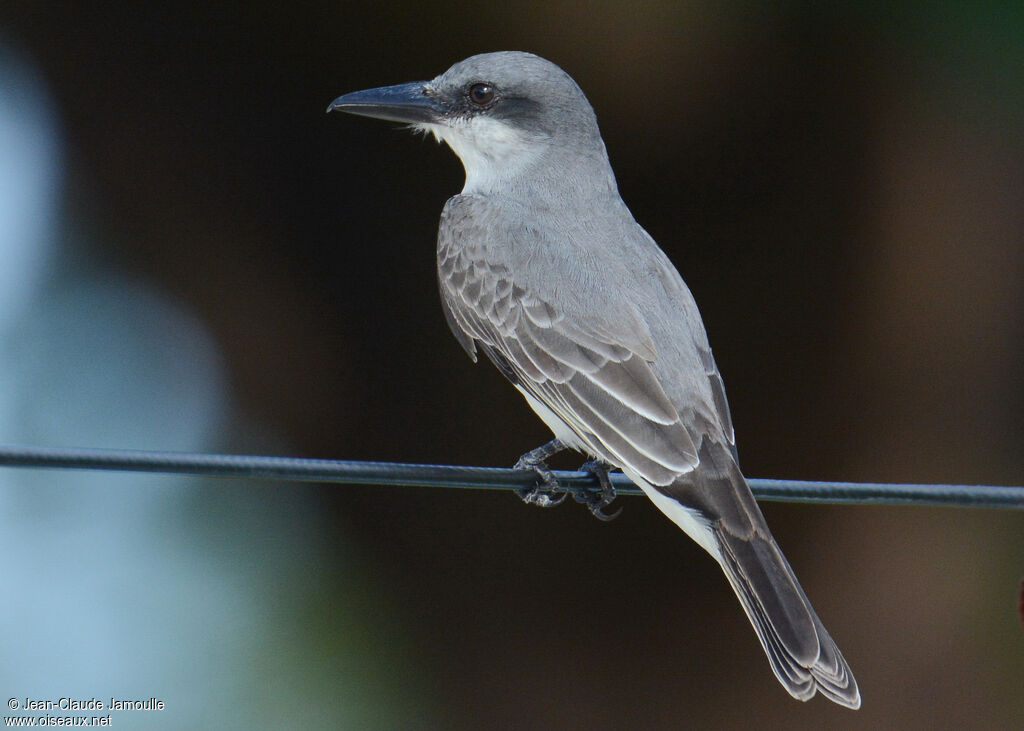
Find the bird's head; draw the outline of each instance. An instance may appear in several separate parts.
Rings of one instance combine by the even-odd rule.
[[[438,140],[446,142],[462,161],[466,171],[465,192],[483,192],[514,183],[526,174],[533,178],[562,174],[581,163],[597,164],[602,170],[607,169],[607,159],[592,108],[578,85],[560,67],[533,54],[521,52],[497,52],[474,56],[458,63],[431,81],[409,83],[346,94],[334,100],[328,110],[409,123],[416,129],[432,133]]]

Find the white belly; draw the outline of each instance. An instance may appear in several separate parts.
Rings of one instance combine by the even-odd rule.
[[[517,389],[524,397],[531,408],[551,430],[557,439],[567,446],[595,457],[598,456],[554,411],[517,385]]]

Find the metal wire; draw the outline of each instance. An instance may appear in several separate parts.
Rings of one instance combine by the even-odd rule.
[[[500,468],[237,455],[204,454],[149,451],[0,446],[0,466],[15,467],[125,471],[373,485],[395,485],[482,489],[513,489],[530,488],[536,484],[537,476],[531,471]],[[936,505],[1024,509],[1024,487],[1014,486],[887,484],[761,479],[748,479],[754,495],[760,500],[841,504]],[[588,473],[579,471],[555,471],[556,478],[566,490],[581,497],[599,491],[596,479]],[[636,495],[642,492],[622,474],[612,473],[611,478],[618,495]]]

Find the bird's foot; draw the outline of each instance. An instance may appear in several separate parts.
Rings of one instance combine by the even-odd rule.
[[[514,466],[514,469],[531,470],[539,476],[539,482],[531,487],[516,490],[517,494],[524,502],[546,508],[553,507],[562,504],[569,492],[560,486],[552,471],[546,464],[547,459],[558,452],[564,450],[565,446],[559,439],[555,439],[521,456]]]
[[[617,495],[609,477],[611,467],[606,463],[596,459],[587,462],[580,467],[581,471],[588,472],[598,480],[601,490],[599,494],[589,492],[584,495],[574,493],[574,498],[579,502],[585,503],[593,515],[601,521],[610,521],[618,517],[622,511],[621,507],[611,515],[605,514],[602,510],[612,503]]]

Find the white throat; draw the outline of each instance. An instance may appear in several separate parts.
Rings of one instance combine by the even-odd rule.
[[[413,125],[416,129],[433,134],[437,140],[445,142],[462,161],[467,176],[462,193],[485,193],[516,177],[521,171],[533,163],[543,150],[543,144],[502,121],[479,116],[444,124],[424,123]]]

